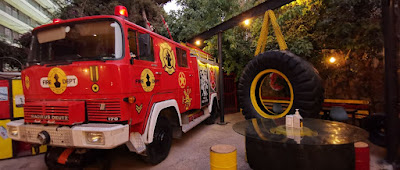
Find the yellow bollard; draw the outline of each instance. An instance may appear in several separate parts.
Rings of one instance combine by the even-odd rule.
[[[211,170],[236,170],[237,168],[237,152],[236,147],[231,145],[219,144],[220,145],[215,145],[210,148],[210,164]]]

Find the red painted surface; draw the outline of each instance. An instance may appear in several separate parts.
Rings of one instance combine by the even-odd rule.
[[[14,153],[16,157],[32,155],[32,144],[24,142],[17,141],[13,141],[13,145],[15,148],[15,149]]]
[[[35,102],[29,102],[24,105],[24,116],[25,122],[30,123],[52,124],[69,125],[77,124],[85,122],[85,105],[84,101],[37,101]]]
[[[370,168],[370,151],[368,145],[367,145],[363,147],[355,147],[355,170],[369,170]]]
[[[52,23],[35,28],[33,32],[60,24],[65,24],[71,22],[110,18],[118,22],[122,26],[124,43],[124,57],[116,60],[96,61],[76,61],[66,65],[50,66],[52,65],[36,65],[29,67],[22,71],[22,83],[24,87],[24,92],[26,100],[26,106],[46,105],[50,106],[74,106],[69,112],[69,122],[56,121],[56,124],[70,124],[81,122],[85,112],[82,106],[86,107],[86,113],[88,118],[85,122],[108,122],[113,123],[118,122],[131,125],[130,130],[143,133],[152,105],[157,102],[173,99],[177,101],[180,113],[195,109],[201,109],[200,102],[199,73],[197,60],[195,57],[191,57],[189,48],[145,29],[120,17],[112,16],[92,16],[67,20],[62,20],[57,23]],[[130,64],[130,54],[128,37],[128,29],[132,29],[140,33],[150,34],[153,40],[154,54],[155,61],[134,60],[134,65]],[[50,70],[56,67],[63,70],[66,75],[72,75],[77,77],[79,83],[74,87],[67,87],[65,91],[60,94],[56,94],[48,88],[43,88],[40,83],[40,79],[48,76]],[[176,64],[175,72],[171,74],[167,73],[162,66],[160,58],[160,43],[168,43],[174,53],[176,62],[176,46],[186,51],[188,67],[180,67]],[[155,85],[153,90],[149,92],[145,92],[142,87],[140,79],[143,69],[150,69],[154,75],[155,81]],[[98,81],[94,82],[99,86],[99,92],[94,92],[91,87],[94,83],[91,79],[89,70],[91,66],[98,66]],[[186,79],[186,87],[180,88],[178,81],[178,76],[180,72],[184,72]],[[185,107],[183,100],[186,89],[190,89],[189,97],[192,99],[189,107]],[[30,115],[25,107],[25,121],[31,123],[36,121],[29,116]],[[123,101],[123,99],[132,96],[136,98],[135,103],[130,103]],[[25,76],[29,77],[30,84],[29,89],[26,88]],[[48,120],[35,120],[46,123]],[[100,108],[103,103],[105,106],[103,110]],[[42,111],[37,113],[42,114],[46,114]]]
[[[0,119],[10,119],[10,105],[9,96],[10,94],[8,93],[9,91],[9,80],[0,80],[0,88],[7,88],[7,95],[7,99],[5,100],[0,100]],[[6,94],[2,94],[0,95],[4,95]]]

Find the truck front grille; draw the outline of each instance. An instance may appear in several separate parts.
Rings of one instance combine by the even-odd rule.
[[[52,124],[67,125],[79,124],[84,122],[85,118],[84,102],[82,101],[38,101],[36,102],[27,102],[24,106],[24,116],[25,122],[30,123]]]
[[[117,100],[90,100],[86,102],[88,116],[88,120],[91,121],[102,121],[100,122],[109,121],[107,122],[120,121],[121,119],[121,101]]]

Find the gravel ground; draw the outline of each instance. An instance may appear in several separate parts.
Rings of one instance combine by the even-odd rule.
[[[182,138],[174,140],[172,146],[169,156],[162,162],[155,166],[144,163],[137,155],[128,151],[123,147],[115,149],[109,151],[106,160],[110,160],[111,164],[111,169],[138,169],[165,170],[169,169],[180,170],[184,170],[188,169],[195,170],[201,170],[210,169],[209,158],[209,153],[210,147],[216,144],[229,144],[235,146],[237,149],[237,166],[239,170],[246,170],[251,169],[245,161],[245,152],[244,137],[233,131],[232,127],[234,123],[244,120],[243,116],[239,113],[225,115],[225,119],[228,125],[207,125],[201,124],[182,136]],[[44,163],[44,154],[36,156],[31,156],[13,159],[4,160],[0,161],[0,170],[19,170],[26,169],[35,170],[48,169]],[[382,157],[386,154],[383,148],[370,144],[371,158],[371,170],[391,170],[394,168],[382,161]],[[96,164],[90,166],[85,169],[98,169]]]

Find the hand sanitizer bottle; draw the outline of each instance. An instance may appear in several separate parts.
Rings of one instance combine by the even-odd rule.
[[[299,109],[294,109],[296,110],[294,115],[293,116],[293,126],[296,128],[302,128],[303,126],[303,119],[299,112]]]

